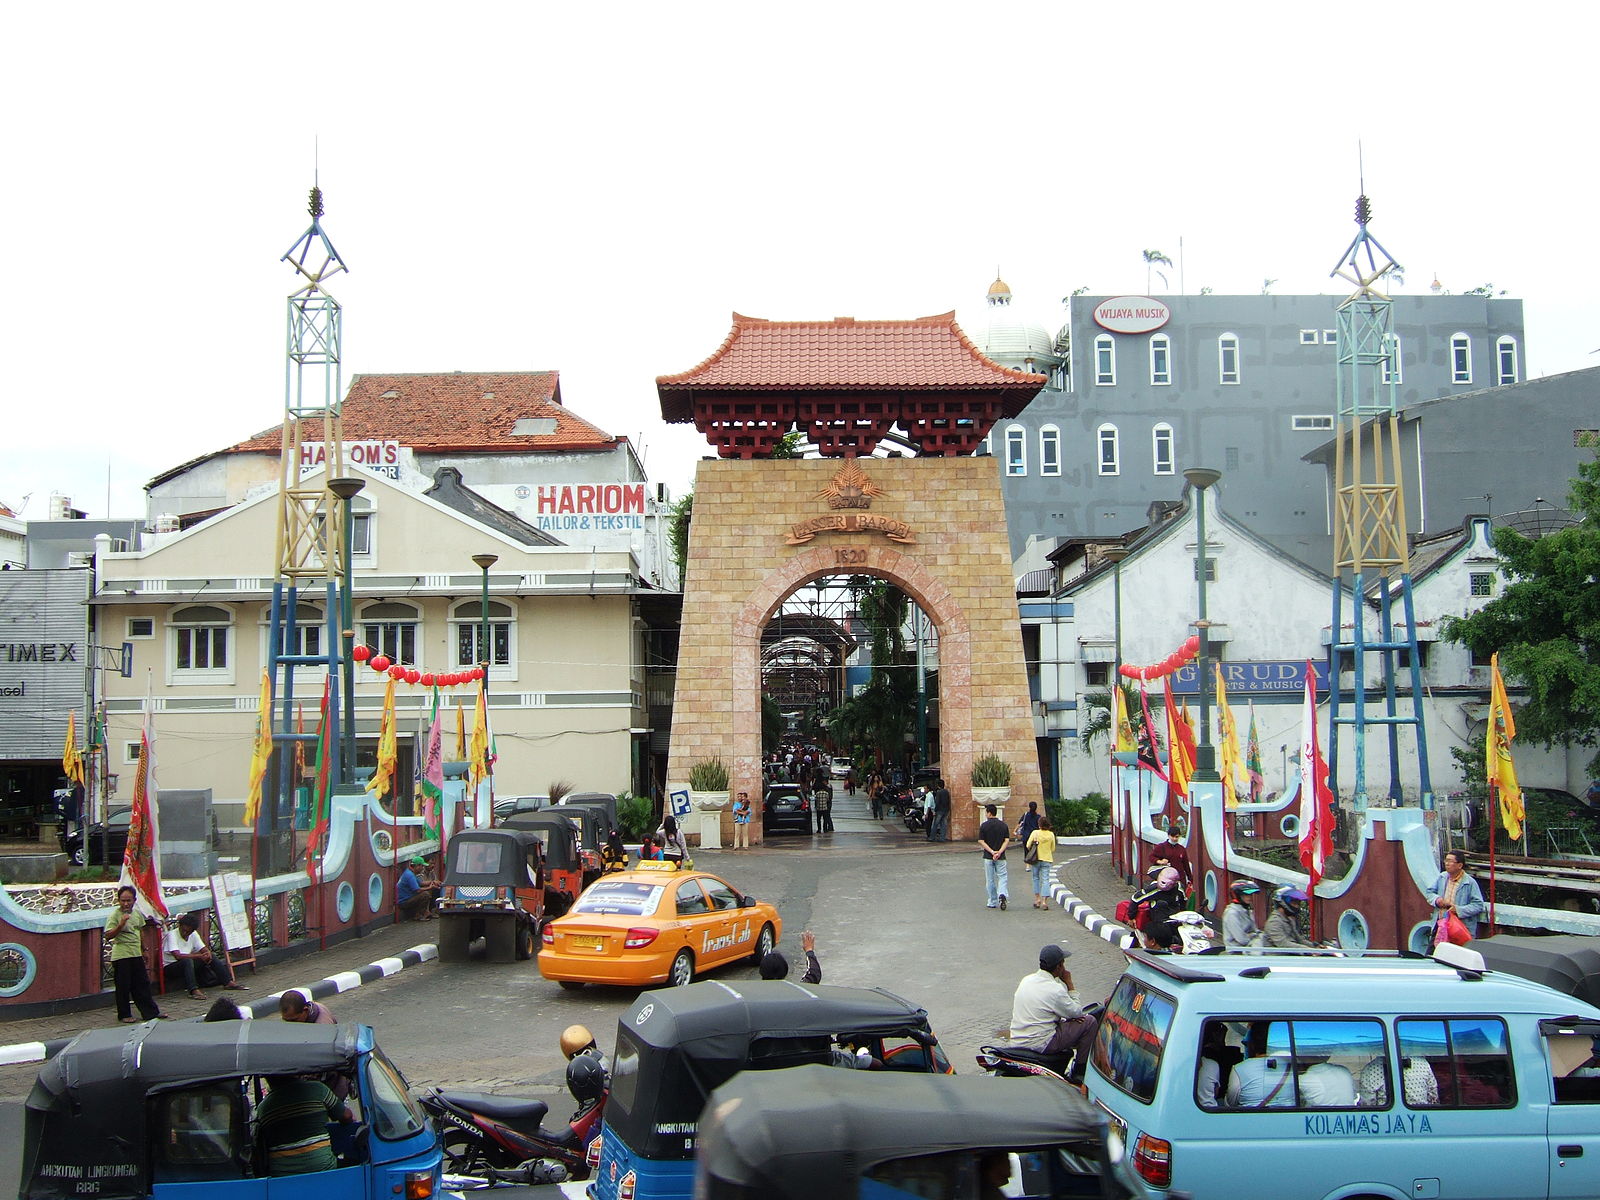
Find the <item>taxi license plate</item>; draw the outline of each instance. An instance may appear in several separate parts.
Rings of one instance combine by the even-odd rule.
[[[597,935],[570,935],[568,940],[571,947],[579,949],[601,950],[604,946],[604,937]]]

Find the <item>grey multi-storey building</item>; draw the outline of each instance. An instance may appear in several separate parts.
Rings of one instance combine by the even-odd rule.
[[[1145,525],[1152,505],[1179,501],[1186,466],[1207,465],[1224,472],[1219,488],[1229,512],[1270,544],[1321,570],[1329,569],[1331,546],[1326,472],[1304,458],[1332,438],[1336,411],[1336,312],[1340,296],[1075,296],[1067,327],[1053,337],[1013,315],[1011,293],[998,279],[988,295],[988,329],[973,321],[973,337],[995,361],[1051,375],[1051,383],[1019,417],[995,426],[988,445],[1000,462],[1013,557],[1021,556],[1030,537],[1113,536]],[[1524,378],[1523,306],[1521,300],[1461,295],[1397,296],[1394,301],[1397,406],[1520,383]],[[1485,507],[1469,474],[1456,489],[1462,498],[1454,512],[1434,511],[1435,529]]]

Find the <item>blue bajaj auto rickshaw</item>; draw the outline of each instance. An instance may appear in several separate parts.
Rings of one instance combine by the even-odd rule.
[[[698,1124],[709,1093],[741,1071],[836,1063],[841,1074],[859,1067],[890,1073],[943,1073],[951,1068],[928,1023],[926,1011],[887,991],[769,981],[734,983],[711,981],[644,993],[619,1021],[600,1160],[591,1194],[598,1200],[686,1200],[692,1193]]]
[[[1110,1136],[1108,1118],[1074,1091],[1053,1080],[847,1072],[825,1066],[808,1066],[780,1071],[741,1074],[712,1093],[700,1124],[695,1200],[837,1200],[946,1197],[1096,1198],[1100,1200],[1148,1200],[1150,1194],[1123,1159],[1120,1139]]]
[[[152,1023],[80,1034],[44,1065],[26,1102],[21,1200],[187,1200],[428,1200],[440,1191],[441,1154],[434,1129],[410,1097],[405,1080],[376,1047],[368,1026],[229,1021]],[[333,1094],[326,1125],[335,1166],[293,1175],[275,1173],[255,1118],[274,1080],[315,1078]],[[320,1162],[328,1148],[318,1146],[313,1162]]]

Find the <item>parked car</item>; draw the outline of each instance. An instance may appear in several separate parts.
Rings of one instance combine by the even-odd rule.
[[[792,783],[775,783],[767,786],[763,798],[762,826],[763,836],[785,830],[810,835],[813,831],[813,815],[809,795],[801,785]]]
[[[545,795],[528,795],[526,796],[502,797],[495,800],[493,806],[493,819],[498,824],[513,813],[539,811],[549,806],[549,797]]]
[[[132,810],[128,805],[111,809],[104,823],[78,827],[70,836],[63,825],[58,837],[62,848],[74,866],[116,864],[122,863],[129,834]]]
[[[833,757],[830,762],[831,776],[836,779],[843,779],[849,776],[854,769],[852,760],[848,757]]]

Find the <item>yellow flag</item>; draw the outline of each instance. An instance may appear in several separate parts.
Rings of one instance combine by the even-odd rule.
[[[1126,700],[1121,686],[1113,683],[1111,691],[1111,718],[1113,729],[1113,753],[1133,753],[1136,749],[1136,743],[1126,706]]]
[[[475,712],[475,718],[469,754],[471,780],[474,790],[488,774],[489,741],[486,705],[486,689],[481,686],[478,690]]]
[[[380,799],[393,791],[397,759],[395,701],[396,680],[391,677],[386,686],[381,717],[376,769],[366,788]]]
[[[467,740],[465,731],[464,714],[460,701],[458,700],[456,710],[456,728],[455,751],[453,761],[462,762],[466,761],[467,755]]]
[[[1518,784],[1510,748],[1516,733],[1514,719],[1498,664],[1498,653],[1491,656],[1491,698],[1486,739],[1486,779],[1498,794],[1501,821],[1508,835],[1515,840],[1522,836],[1525,808],[1521,790]]]
[[[63,772],[69,781],[81,786],[85,784],[85,772],[83,758],[77,745],[75,721],[76,713],[74,709],[70,713],[62,757]]]
[[[1238,803],[1236,781],[1242,759],[1235,719],[1227,701],[1224,677],[1220,663],[1215,666],[1218,719],[1218,770],[1221,777],[1226,809],[1234,809]]]
[[[249,784],[244,813],[244,825],[253,830],[257,821],[262,800],[264,780],[268,772],[272,749],[271,721],[272,709],[272,692],[270,672],[263,670],[255,741],[249,771]]]

